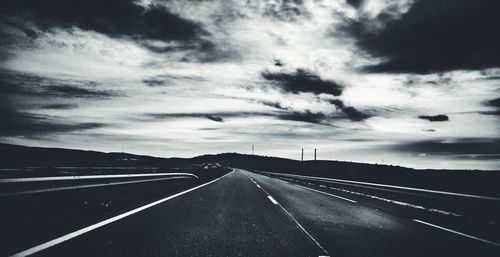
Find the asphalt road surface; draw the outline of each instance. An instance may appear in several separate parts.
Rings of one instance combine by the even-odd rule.
[[[313,190],[273,178],[240,170],[236,170],[218,180],[175,197],[170,197],[133,213],[98,226],[88,228],[81,235],[68,237],[25,252],[37,256],[385,256],[500,256],[500,245],[459,234],[423,220],[415,220],[393,212],[387,212],[374,207],[361,204],[357,199]]]

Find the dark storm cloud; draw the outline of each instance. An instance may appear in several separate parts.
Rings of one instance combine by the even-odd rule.
[[[211,114],[207,115],[206,114],[206,118],[213,121],[219,122],[223,122],[225,120],[221,117],[219,116],[209,115]]]
[[[445,140],[447,139],[439,140],[434,140],[414,142],[395,146],[395,149],[399,151],[414,153],[418,154],[422,153],[438,155],[467,155],[470,157],[476,157],[500,159],[500,139],[496,138],[483,138],[475,139],[463,138],[461,139]]]
[[[479,114],[488,115],[495,115],[500,116],[500,98],[496,98],[488,101],[484,103],[484,105],[489,107],[493,107],[494,110],[488,111],[479,112],[481,113]]]
[[[99,123],[77,122],[72,122],[44,115],[40,115],[14,110],[4,105],[0,107],[0,133],[1,137],[10,136],[37,137],[51,135],[59,133],[65,133],[99,128],[107,126],[107,124]]]
[[[346,0],[347,3],[352,6],[356,8],[359,8],[364,1],[365,0]]]
[[[422,119],[427,120],[431,122],[440,122],[449,121],[449,117],[446,115],[441,114],[439,115],[432,116],[424,115],[418,116],[419,119]]]
[[[46,109],[56,109],[61,110],[77,108],[76,104],[62,103],[53,100],[63,98],[86,98],[99,99],[113,97],[117,95],[114,91],[96,90],[91,88],[97,85],[93,82],[73,80],[64,80],[54,79],[22,73],[17,73],[0,71],[0,136],[13,136],[34,137],[49,136],[58,133],[65,133],[98,128],[108,125],[103,123],[81,122],[73,121],[67,118],[60,118],[53,116],[38,114],[33,113],[33,110]],[[45,104],[33,104],[41,101]]]
[[[326,118],[327,120],[327,115],[323,113],[319,112],[312,112],[308,110],[307,110],[303,112],[291,112],[282,114],[277,116],[279,119],[286,120],[303,122],[317,124],[322,124],[327,125]]]
[[[272,114],[259,112],[226,112],[204,113],[200,113],[197,112],[193,113],[148,113],[144,115],[150,120],[156,121],[160,120],[164,120],[182,118],[197,118],[208,119],[217,122],[224,122],[224,119],[228,118],[239,117],[267,116],[272,116]]]
[[[56,104],[47,104],[42,106],[41,108],[44,109],[54,109],[59,110],[74,109],[78,107],[78,105],[74,104],[58,103],[54,103]]]
[[[0,11],[3,22],[7,21],[12,24],[20,20],[31,21],[39,28],[43,30],[49,30],[54,27],[63,28],[77,27],[84,30],[90,30],[116,37],[126,36],[137,39],[151,39],[167,41],[172,40],[190,40],[204,33],[198,24],[180,17],[161,6],[152,5],[146,8],[137,4],[134,0],[47,0],[43,1],[33,0],[5,0]],[[36,33],[28,27],[24,27],[25,32]],[[19,23],[15,26],[24,26]]]
[[[362,112],[351,106],[345,106],[344,102],[338,99],[333,99],[329,101],[332,104],[339,110],[346,115],[347,118],[353,121],[361,121],[369,118],[373,116],[370,115]]]
[[[166,82],[165,80],[155,79],[145,79],[141,81],[148,86],[153,87],[163,86],[167,83]]]
[[[373,56],[384,58],[382,62],[373,66],[367,67],[367,71],[378,72],[405,73],[417,73],[422,74],[462,69],[476,70],[493,67],[500,67],[500,33],[498,33],[498,24],[500,24],[500,1],[492,0],[456,0],[452,1],[442,0],[417,0],[408,11],[400,17],[394,17],[390,10],[382,13],[374,19],[365,18],[352,23],[348,26],[348,30],[357,40],[357,45]],[[381,29],[373,29],[373,24],[383,24]]]
[[[26,73],[21,73],[0,71],[0,93],[6,96],[12,97],[17,96],[46,97],[61,97],[83,98],[96,99],[104,99],[122,96],[122,93],[112,90],[105,90],[95,89],[100,84],[93,81],[89,81],[65,79],[59,79],[44,77]]]
[[[302,112],[296,111],[288,111],[266,112],[227,112],[205,113],[152,113],[146,114],[146,117],[155,121],[171,119],[176,118],[194,118],[209,119],[218,122],[224,122],[228,118],[238,118],[261,117],[271,117],[276,118],[281,120],[296,121],[308,123],[328,125],[328,119],[329,117],[325,114],[320,112],[316,113],[307,110]]]
[[[259,101],[257,102],[263,105],[271,107],[276,109],[283,110],[288,110],[288,108],[283,106],[280,102],[268,101]]]
[[[75,86],[65,85],[51,85],[53,86],[48,86],[43,89],[40,93],[52,96],[64,97],[87,98],[98,99],[116,97],[121,95],[113,91],[103,90],[98,90],[83,88]]]
[[[266,71],[261,74],[263,78],[269,81],[273,82],[273,84],[281,89],[282,91],[296,94],[301,93],[311,93],[319,95],[320,94],[328,94],[338,96],[342,93],[343,87],[339,84],[333,81],[329,80],[324,80],[317,75],[311,72],[304,69],[298,69],[292,73],[280,72],[275,72],[275,73]]]
[[[150,87],[165,87],[170,85],[174,85],[179,81],[189,81],[190,83],[194,83],[207,80],[207,79],[200,76],[175,75],[169,74],[163,74],[161,75],[153,76],[146,78],[144,78],[141,82]]]
[[[284,62],[278,59],[274,59],[273,62],[274,60],[274,65],[280,67],[282,67],[286,64],[282,63]]]
[[[497,98],[486,102],[486,105],[489,106],[500,108],[500,98]]]

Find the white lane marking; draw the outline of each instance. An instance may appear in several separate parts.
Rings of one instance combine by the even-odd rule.
[[[338,182],[342,182],[354,184],[367,185],[382,187],[407,190],[414,191],[441,194],[457,196],[483,199],[500,201],[500,198],[494,197],[469,194],[453,192],[425,189],[409,187],[390,185],[374,183],[346,180],[320,177],[316,177],[300,175],[282,173],[278,173],[264,172],[260,171],[263,173],[272,174],[276,176],[282,176],[287,177],[285,176],[293,177],[310,179],[328,181]]]
[[[52,188],[32,190],[0,194],[0,197],[28,194],[49,192],[67,190],[87,188],[118,185],[148,182],[167,180],[180,179],[186,179],[189,177],[168,177],[166,178],[160,178],[143,180],[139,180],[120,182],[103,183],[86,185],[73,186],[63,187]]]
[[[21,178],[14,178],[0,179],[0,183],[9,183],[30,182],[54,181],[71,180],[79,180],[92,179],[115,178],[125,178],[144,177],[167,176],[186,176],[198,178],[196,175],[189,173],[150,173],[146,174],[126,174],[104,175],[95,175],[73,176],[67,176],[47,177],[43,177]]]
[[[334,197],[347,201],[354,203],[357,203],[357,201],[343,197],[335,195],[318,190],[317,190],[310,188],[298,185],[295,185],[295,186],[309,190],[320,193],[333,197]]]
[[[269,195],[267,196],[270,201],[274,204],[278,204],[278,202],[271,196]]]
[[[343,192],[361,196],[390,203],[399,205],[412,208],[434,212],[446,215],[451,215],[457,217],[462,217],[462,215],[452,212],[442,210],[433,208],[430,208],[418,205],[400,201],[388,199],[389,198],[384,198],[373,195],[342,189],[331,187],[329,187],[330,189]]]
[[[320,185],[320,187],[325,188],[328,186],[322,185]]]
[[[266,195],[275,205],[279,206],[281,210],[285,213],[287,217],[295,223],[296,227],[304,233],[309,239],[313,243],[320,249],[323,253],[328,254],[328,251],[310,234],[293,216],[280,204],[263,188],[260,186],[255,182],[255,183]],[[244,174],[253,180],[251,176],[245,173]],[[329,257],[329,255],[320,255],[320,256]],[[258,174],[257,175],[265,177],[262,175]]]
[[[287,211],[284,207],[279,204],[278,205],[286,214],[296,225],[301,231],[307,235],[310,240],[317,245],[317,247],[321,249],[324,253],[328,254],[328,251],[312,236],[298,221],[294,218],[292,214]]]
[[[443,227],[430,223],[422,221],[417,219],[413,219],[413,221],[429,226],[439,229],[449,232],[466,237],[472,239],[476,240],[489,244],[499,247],[500,247],[500,243],[493,242],[485,239],[480,238],[470,235],[460,232],[456,231]]]
[[[54,239],[47,242],[15,254],[10,257],[17,257],[28,256],[36,253],[58,244],[59,244],[76,237],[91,231],[103,226],[119,220],[131,215],[137,213],[146,209],[162,203],[169,200],[185,194],[210,184],[215,182],[219,180],[232,173],[231,172],[221,177],[203,184],[181,192],[162,199],[148,204],[105,220],[84,228],[78,230],[68,234]]]

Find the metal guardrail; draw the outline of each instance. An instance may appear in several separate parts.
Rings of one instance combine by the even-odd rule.
[[[126,178],[161,177],[171,177],[178,176],[185,177],[200,178],[194,174],[188,173],[150,173],[148,174],[125,174],[103,175],[93,175],[71,176],[64,176],[42,177],[20,178],[12,178],[0,179],[0,184],[5,183],[13,183],[34,182],[62,181],[80,180],[95,179],[109,179]]]

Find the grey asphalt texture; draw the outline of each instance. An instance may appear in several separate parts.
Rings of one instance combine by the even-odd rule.
[[[215,182],[132,215],[37,253],[36,256],[318,256],[322,255],[335,256],[395,256],[500,256],[500,248],[458,235],[424,225],[416,222],[406,216],[362,204],[358,202],[351,202],[309,190],[281,180],[241,170],[236,170]],[[273,204],[268,197],[269,193],[279,204]]]

